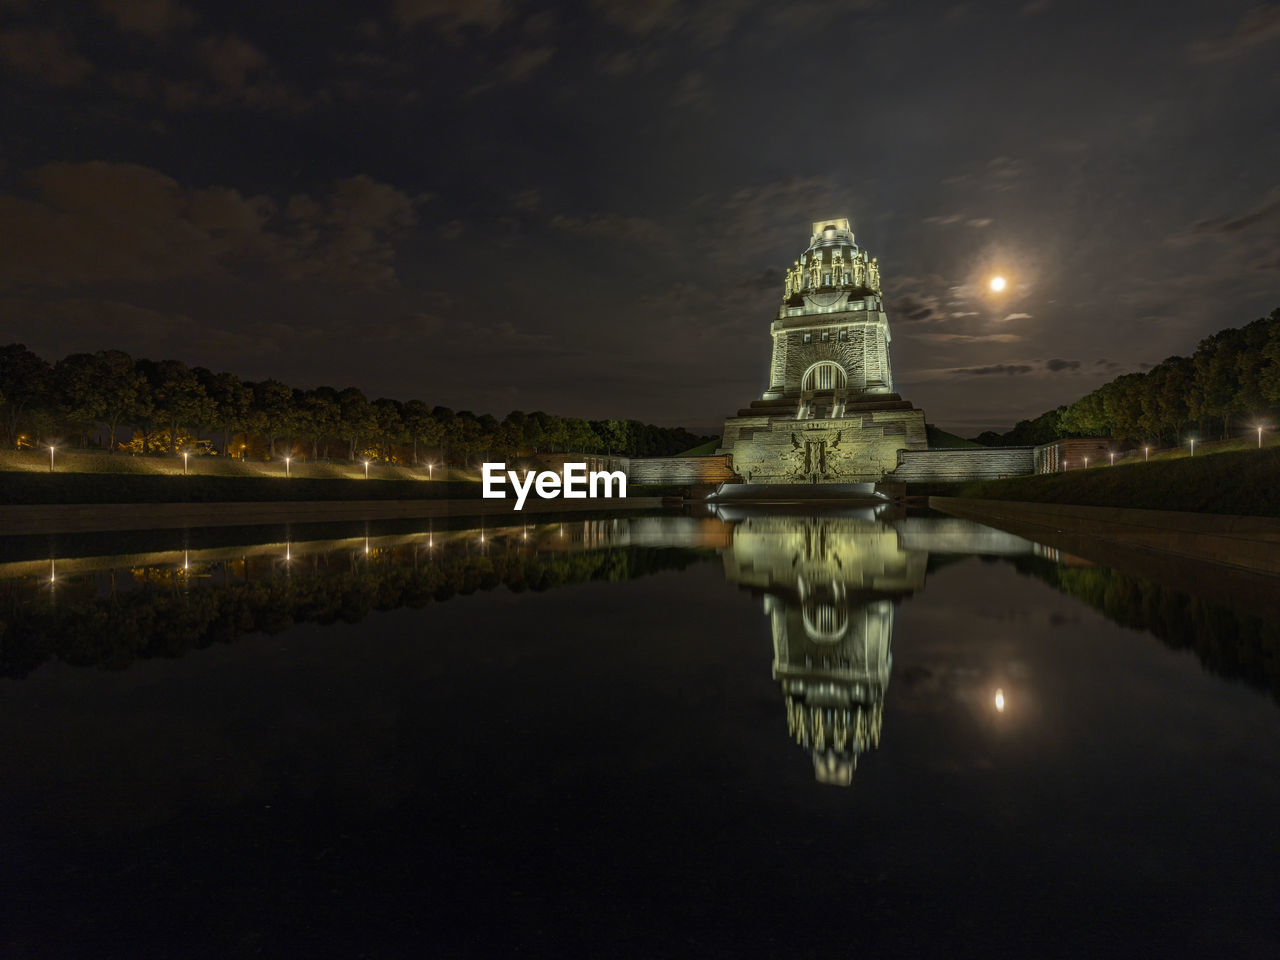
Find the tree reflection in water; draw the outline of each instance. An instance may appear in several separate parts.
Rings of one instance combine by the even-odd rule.
[[[52,658],[73,665],[122,670],[138,658],[172,657],[254,633],[278,633],[300,623],[359,622],[375,611],[418,607],[502,585],[513,591],[543,590],[586,581],[621,581],[721,558],[727,580],[760,596],[773,634],[773,677],[780,686],[789,731],[811,756],[818,781],[848,786],[860,755],[878,745],[890,672],[895,605],[925,586],[926,571],[947,559],[979,554],[1008,558],[1020,569],[1083,601],[1122,625],[1151,632],[1171,647],[1192,649],[1211,672],[1248,682],[1280,699],[1280,628],[1268,620],[1105,568],[1057,563],[1057,552],[969,521],[930,517],[886,517],[871,511],[810,516],[755,515],[729,510],[710,516],[627,517],[471,530],[270,543],[101,557],[0,563],[0,675],[21,678]]]

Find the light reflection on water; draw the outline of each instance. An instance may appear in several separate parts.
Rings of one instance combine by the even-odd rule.
[[[1067,872],[1118,903],[1183,857],[1202,869],[1205,848],[1227,848],[1238,882],[1274,890],[1249,859],[1257,851],[1223,822],[1204,826],[1200,799],[1170,791],[1158,768],[1217,768],[1203,788],[1264,808],[1270,800],[1265,732],[1240,734],[1258,755],[1238,764],[1212,731],[1256,710],[1218,679],[1199,682],[1147,637],[1083,626],[1095,612],[1194,652],[1206,669],[1276,695],[1276,627],[967,521],[866,512],[791,516],[728,510],[712,516],[623,517],[459,529],[378,524],[333,533],[281,530],[269,537],[133,539],[126,554],[96,544],[8,545],[0,569],[0,700],[18,761],[0,763],[0,795],[29,827],[2,879],[34,885],[32,922],[103,893],[67,825],[91,821],[124,901],[178,880],[211,896],[273,905],[231,913],[273,946],[290,903],[363,880],[361,924],[327,921],[339,943],[364,946],[379,897],[415,899],[412,884],[383,889],[380,870],[420,869],[431,875],[433,923],[465,918],[444,939],[458,955],[525,944],[480,930],[486,911],[462,904],[496,881],[501,896],[493,908],[523,929],[549,912],[604,935],[638,921],[613,916],[592,876],[621,860],[636,874],[623,896],[680,926],[713,882],[751,903],[722,942],[748,949],[769,903],[805,917],[811,888],[849,890],[878,905],[868,941],[903,935],[946,946],[947,932],[909,931],[922,881],[948,931],[1007,881],[974,865],[975,853],[997,857],[1012,838],[1041,858],[1012,849],[999,868],[1015,879]],[[1234,880],[1216,876],[1221,902],[1197,906],[1204,877],[1166,892],[1183,917],[1246,902]],[[1160,817],[1115,827],[1107,818],[1130,802],[1122,792],[1099,799],[1087,787],[1139,777],[1134,796]],[[528,887],[572,889],[590,918],[542,895],[532,915],[501,897],[535,897]],[[246,870],[274,877],[278,898],[223,876]],[[673,905],[654,892],[663,882],[702,892]],[[209,919],[209,938],[234,955],[237,935]],[[1073,860],[1096,836],[1112,844],[1096,863]],[[176,848],[199,867],[199,879],[173,873]],[[135,805],[161,825],[149,830],[121,820]],[[290,829],[310,845],[303,866],[295,865]],[[373,807],[367,823],[350,809],[354,795]],[[1209,731],[1192,754],[1184,727]],[[270,820],[286,809],[306,830]],[[118,918],[98,919],[93,934],[115,929]],[[1060,909],[1046,892],[1042,914]],[[1041,797],[1036,777],[1056,785]]]

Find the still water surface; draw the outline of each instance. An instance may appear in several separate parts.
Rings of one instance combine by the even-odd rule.
[[[1265,956],[1279,953],[1280,641],[1275,624],[1086,563],[1010,535],[953,518],[831,514],[626,517],[468,530],[394,524],[0,541],[0,882],[3,956],[849,956]]]

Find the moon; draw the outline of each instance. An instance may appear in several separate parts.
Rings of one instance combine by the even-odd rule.
[[[996,276],[991,278],[989,284],[990,290],[997,293],[1003,291],[1006,286],[1006,279],[1002,276]]]

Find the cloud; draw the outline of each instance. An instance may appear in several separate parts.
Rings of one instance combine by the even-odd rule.
[[[673,29],[685,23],[686,15],[680,0],[593,0],[592,8],[606,20],[636,36],[644,36],[660,29]]]
[[[1033,370],[1032,366],[1025,364],[996,364],[987,366],[951,369],[951,373],[977,376],[998,374],[1011,375],[1021,375],[1029,373]]]
[[[1255,7],[1247,13],[1229,36],[1213,40],[1200,40],[1188,46],[1188,57],[1193,64],[1211,64],[1241,58],[1252,54],[1263,45],[1280,37],[1280,3]]]
[[[512,5],[504,0],[392,0],[392,19],[405,28],[428,22],[443,33],[455,34],[463,27],[477,27],[491,32],[509,20],[514,13]]]
[[[307,280],[367,287],[394,285],[394,238],[416,222],[416,207],[424,201],[362,175],[336,181],[328,192],[316,197],[296,194],[282,206],[269,196],[246,196],[229,187],[186,188],[159,171],[138,165],[95,162],[47,164],[29,175],[35,196],[0,195],[0,217],[8,226],[0,235],[0,283],[58,287],[76,284],[159,283],[201,276],[252,279],[268,276],[287,281]]]
[[[715,227],[700,234],[700,242],[709,247],[713,257],[741,262],[742,258],[766,255],[776,259],[778,238],[788,238],[788,261],[803,250],[815,212],[854,209],[847,194],[824,176],[797,176],[736,190],[732,192],[715,213]],[[729,245],[722,241],[726,236],[734,239]]]
[[[1280,186],[1273,186],[1262,200],[1250,210],[1235,216],[1200,220],[1193,223],[1189,229],[1191,233],[1205,235],[1229,235],[1239,233],[1260,225],[1264,225],[1274,220],[1280,225]]]
[[[634,244],[666,246],[671,240],[667,228],[650,219],[612,214],[594,214],[586,218],[557,214],[549,220],[550,227],[570,233],[599,238],[608,238]]]
[[[706,86],[705,77],[700,71],[691,71],[683,76],[679,82],[671,102],[673,107],[697,110],[704,110],[709,109],[715,97]]]
[[[893,320],[899,323],[909,323],[940,319],[938,304],[936,298],[928,298],[931,302],[908,295],[889,302],[887,312]]]
[[[1021,159],[1001,155],[990,159],[981,169],[947,177],[942,180],[943,185],[952,186],[964,186],[970,190],[979,189],[991,192],[1006,192],[1018,189],[1021,180],[1025,173],[1025,165]]]
[[[1031,314],[1023,312],[1014,312],[1016,313],[1011,313],[1001,318],[1000,322],[1010,322],[1012,321],[1034,319]]]
[[[209,357],[252,356],[256,358],[296,348],[311,336],[312,331],[279,322],[263,323],[243,332],[223,329],[216,320],[196,319],[183,312],[157,310],[120,300],[77,297],[50,300],[0,297],[0,325],[11,328],[22,327],[39,329],[49,338],[49,347],[38,350],[39,336],[30,338],[32,348],[52,356],[76,350],[94,350],[111,345],[140,355],[183,357],[194,363],[209,362]]]
[[[518,50],[497,64],[488,80],[473,87],[467,91],[467,96],[473,96],[503,86],[520,84],[528,80],[553,58],[557,49],[550,45]]]
[[[526,188],[515,193],[511,199],[512,208],[517,211],[525,213],[534,213],[542,206],[542,192],[537,188]]]
[[[775,268],[767,268],[759,273],[743,281],[743,285],[758,290],[770,291],[783,289],[785,280],[783,272]]]
[[[42,29],[4,31],[0,36],[0,60],[9,70],[36,78],[53,87],[69,87],[78,84],[94,71],[93,64],[73,50],[69,39],[54,31]]]
[[[986,217],[976,218],[971,218],[959,213],[954,213],[947,215],[936,215],[925,218],[923,222],[928,224],[945,225],[961,224],[974,228],[984,228],[995,222],[993,218]]]
[[[552,59],[556,51],[555,47],[546,45],[518,51],[504,61],[499,68],[499,72],[504,82],[511,84],[521,83],[527,80]]]
[[[171,0],[98,0],[98,6],[101,11],[114,19],[119,29],[125,32],[141,34],[155,38],[192,26],[196,18],[188,8]]]
[[[1046,360],[1045,367],[1052,372],[1060,372],[1064,370],[1075,370],[1079,369],[1081,365],[1081,361],[1077,360],[1069,360],[1057,358]]]
[[[943,343],[967,344],[982,343],[1010,343],[1023,341],[1024,337],[1014,334],[974,334],[952,333],[927,333],[918,335],[920,338],[934,342]]]

